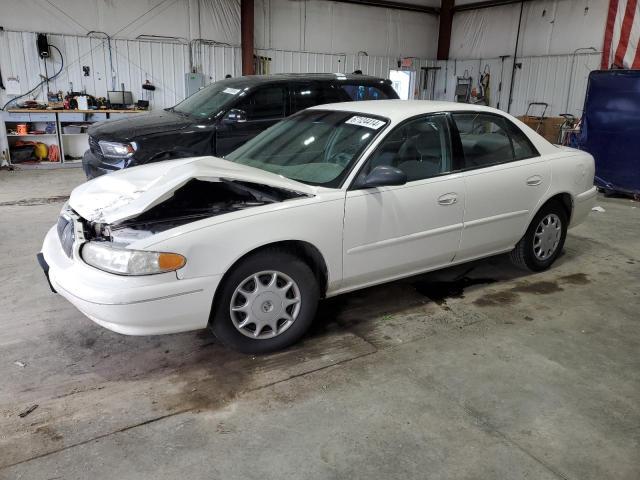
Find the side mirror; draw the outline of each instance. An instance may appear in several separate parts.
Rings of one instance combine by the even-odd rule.
[[[353,187],[355,189],[362,189],[387,186],[403,185],[407,183],[407,176],[403,171],[397,168],[389,166],[376,166],[365,178],[357,179]]]
[[[245,111],[240,109],[230,109],[224,117],[223,120],[226,123],[232,124],[233,123],[242,123],[247,121],[247,115]]]

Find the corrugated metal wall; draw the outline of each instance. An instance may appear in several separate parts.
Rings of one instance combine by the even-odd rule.
[[[187,44],[130,40],[115,40],[110,43],[113,62],[113,79],[117,90],[123,82],[126,90],[131,90],[136,100],[142,96],[141,84],[147,79],[158,88],[152,95],[152,106],[157,109],[172,106],[184,98],[184,74],[189,71],[189,48]],[[530,102],[546,102],[550,104],[549,114],[556,115],[566,111],[567,93],[569,97],[568,111],[577,115],[581,114],[588,73],[599,66],[599,53],[519,58],[523,66],[516,71],[511,112],[516,115],[524,114]],[[104,97],[112,84],[112,75],[109,71],[109,48],[105,39],[68,35],[48,35],[49,42],[60,49],[64,57],[64,69],[60,76],[51,82],[50,89],[68,91],[70,81],[76,91],[85,88],[88,93]],[[390,69],[397,67],[397,58],[351,54],[332,54],[278,50],[257,50],[258,55],[271,58],[270,73],[306,73],[339,72],[348,73],[360,69],[366,74],[387,77]],[[491,75],[491,105],[506,110],[513,59],[507,58],[503,61],[499,58],[439,61],[415,58],[412,67],[419,71],[421,67],[438,65],[441,69],[436,72],[435,99],[453,100],[457,76],[470,75],[476,85],[479,74],[487,68]],[[0,32],[0,68],[4,78],[15,76],[19,77],[22,92],[26,92],[40,81],[40,75],[45,75],[44,64],[38,57],[34,32]],[[221,79],[227,74],[237,76],[241,74],[241,55],[239,46],[201,45],[193,47],[193,62],[212,82]],[[58,53],[53,51],[52,60],[47,60],[49,76],[53,74],[60,66]],[[90,76],[83,76],[82,66],[90,66]],[[4,91],[0,91],[2,105],[6,100]],[[502,89],[498,91],[502,73]],[[43,98],[40,89],[38,97]]]
[[[184,97],[184,73],[188,71],[188,46],[182,44],[127,40],[111,40],[111,53],[113,72],[110,71],[109,46],[106,38],[49,34],[48,41],[60,50],[64,59],[63,71],[49,85],[50,91],[68,91],[72,82],[74,91],[81,91],[85,88],[87,93],[100,97],[113,88],[120,89],[123,82],[125,90],[131,90],[136,99],[141,98],[141,86],[147,79],[158,88],[152,93],[154,108],[161,108],[175,104]],[[19,78],[21,90],[24,93],[40,82],[45,73],[44,62],[39,58],[36,46],[36,34],[29,32],[9,32],[0,33],[0,67],[4,80],[15,75]],[[52,49],[51,59],[47,61],[47,72],[50,77],[61,68],[59,53]],[[90,76],[84,76],[82,67],[87,65],[90,69]],[[41,89],[37,92],[39,100],[43,98]],[[3,104],[9,99],[2,96]]]
[[[600,53],[588,53],[590,54],[562,55],[518,58],[517,62],[523,64],[516,71],[513,89],[513,99],[510,111],[515,115],[524,115],[530,102],[545,102],[549,104],[547,115],[556,116],[561,113],[570,113],[581,116],[589,72],[599,68]],[[486,69],[490,74],[490,106],[499,108],[506,111],[507,107],[513,62],[513,58],[490,58],[484,59],[439,61],[436,65],[440,67],[436,79],[436,99],[453,101],[457,77],[467,75],[472,77],[475,86],[480,76]],[[532,108],[532,113],[538,115],[540,111]],[[502,77],[502,89],[500,87]]]
[[[270,67],[270,73],[351,73],[359,69],[365,74],[387,78],[389,74],[389,70],[397,68],[398,57],[385,56],[373,56],[353,54],[333,54],[279,50],[257,50],[257,55],[271,58]],[[417,70],[434,62],[427,59],[413,58],[413,68]]]

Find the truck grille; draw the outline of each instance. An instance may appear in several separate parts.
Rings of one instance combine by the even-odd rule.
[[[63,250],[68,257],[71,258],[75,239],[74,225],[72,220],[64,215],[61,215],[58,220],[57,225],[57,230],[58,236],[62,246]]]

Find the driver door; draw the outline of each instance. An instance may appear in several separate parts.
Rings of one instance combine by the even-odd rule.
[[[226,116],[219,122],[216,132],[215,148],[216,156],[221,157],[231,152],[244,143],[284,118],[286,113],[287,85],[268,85],[259,88],[237,103],[233,108],[245,112],[245,118],[241,121],[234,120]]]
[[[364,166],[359,175],[365,175],[378,165],[394,166],[405,172],[408,180],[405,185],[349,190],[346,195],[343,246],[343,288],[348,289],[410,275],[450,264],[457,251],[462,233],[465,198],[464,180],[454,171],[450,129],[447,114],[437,114],[415,118],[396,127],[380,144]]]

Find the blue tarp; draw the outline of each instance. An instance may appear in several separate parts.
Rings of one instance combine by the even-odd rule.
[[[607,70],[591,72],[589,76],[579,144],[579,148],[588,152],[594,156],[596,169],[596,185],[612,192],[632,194],[640,194],[640,70]]]

